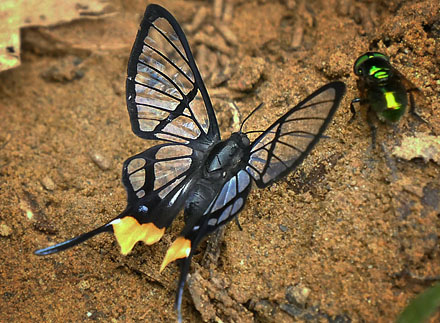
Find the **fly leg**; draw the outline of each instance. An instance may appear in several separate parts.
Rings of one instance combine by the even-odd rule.
[[[418,113],[416,109],[416,106],[414,98],[413,92],[420,91],[419,89],[415,88],[407,91],[409,96],[410,102],[410,108],[409,110],[412,116],[413,116],[418,120],[423,123],[429,123],[421,117]]]
[[[374,150],[376,146],[376,138],[377,128],[374,124],[373,119],[374,112],[369,105],[367,112],[367,122],[370,128],[372,140],[372,149]]]
[[[381,146],[384,153],[386,164],[391,171],[392,182],[394,182],[398,180],[397,171],[397,167],[395,162],[390,153],[388,149],[384,143],[381,143]]]
[[[352,116],[348,122],[348,123],[352,123],[356,117],[356,111],[354,105],[354,103],[359,103],[361,105],[366,104],[368,100],[359,98],[355,98],[351,101],[350,106],[350,110],[352,114]]]
[[[354,120],[356,116],[356,111],[354,107],[354,103],[361,103],[363,100],[359,98],[356,98],[352,100],[350,104],[350,110],[352,114],[352,116],[348,122],[348,123],[352,123]]]

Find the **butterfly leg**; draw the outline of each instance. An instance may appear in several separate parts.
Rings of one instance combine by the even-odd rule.
[[[235,219],[235,222],[238,227],[240,231],[243,231],[243,229],[239,221],[238,216],[235,216],[234,221]]]

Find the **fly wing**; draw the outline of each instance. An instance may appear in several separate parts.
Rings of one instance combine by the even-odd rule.
[[[250,158],[246,169],[256,182],[257,186],[261,188],[265,187],[284,176],[300,164],[319,140],[333,117],[345,92],[345,84],[341,82],[333,82],[322,87],[309,96],[303,101],[293,108],[280,118],[253,142],[250,149]]]
[[[219,140],[220,136],[218,125],[210,99],[195,62],[186,38],[180,26],[173,16],[165,9],[157,5],[148,5],[129,58],[126,87],[127,104],[133,132],[141,138],[162,140],[183,143],[192,143],[202,138],[211,142]]]

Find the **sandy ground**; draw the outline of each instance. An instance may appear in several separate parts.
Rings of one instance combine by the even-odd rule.
[[[202,244],[193,262],[190,288],[185,291],[183,311],[185,321],[250,322],[391,322],[409,300],[439,277],[440,176],[439,153],[434,144],[420,154],[412,154],[404,144],[407,137],[419,138],[422,149],[427,135],[440,136],[440,6],[438,0],[416,1],[289,0],[283,1],[223,1],[160,1],[183,25],[215,105],[224,138],[237,128],[236,112],[229,103],[235,102],[241,114],[246,115],[260,103],[264,101],[267,116],[280,115],[320,86],[332,80],[344,80],[348,86],[347,94],[326,134],[330,139],[323,140],[299,168],[284,180],[264,190],[253,190],[240,217],[243,232],[232,222],[225,228],[223,238],[207,257],[204,252],[214,241]],[[112,235],[102,235],[66,252],[42,258],[33,255],[33,251],[90,230],[116,216],[125,206],[125,192],[120,180],[122,161],[154,144],[137,138],[131,131],[125,104],[125,76],[129,52],[146,5],[145,1],[111,1],[114,16],[94,21],[79,21],[52,28],[31,28],[22,31],[22,66],[0,74],[0,322],[74,322],[92,320],[107,322],[169,322],[175,319],[173,306],[178,268],[174,263],[160,275],[158,270],[166,249],[179,231],[183,221],[177,221],[161,241],[150,248],[139,243],[129,256],[121,256]],[[378,146],[373,150],[364,112],[350,125],[349,101],[359,95],[352,69],[353,61],[366,50],[377,50],[389,55],[394,66],[424,93],[417,103],[425,124],[408,114],[395,126],[378,123]],[[258,114],[252,123],[261,130],[270,121]],[[396,148],[407,152],[404,158],[396,157]]]

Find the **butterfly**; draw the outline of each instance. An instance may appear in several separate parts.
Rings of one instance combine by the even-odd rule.
[[[176,306],[180,322],[182,296],[192,257],[198,245],[206,236],[235,218],[244,206],[254,181],[259,188],[264,188],[287,174],[300,164],[319,140],[335,113],[345,92],[345,85],[341,82],[332,82],[320,88],[273,123],[252,142],[241,130],[232,134],[227,140],[221,140],[219,128],[211,102],[183,31],[174,17],[165,9],[157,5],[148,5],[134,43],[129,60],[126,83],[126,98],[132,130],[139,137],[163,142],[125,160],[123,165],[122,180],[127,192],[127,207],[120,215],[102,226],[67,241],[36,251],[36,255],[47,255],[67,249],[103,232],[113,232],[123,255],[128,254],[137,242],[141,241],[148,245],[158,242],[181,210],[184,209],[184,228],[166,252],[160,271],[174,260],[180,260],[180,276],[177,289]]]

